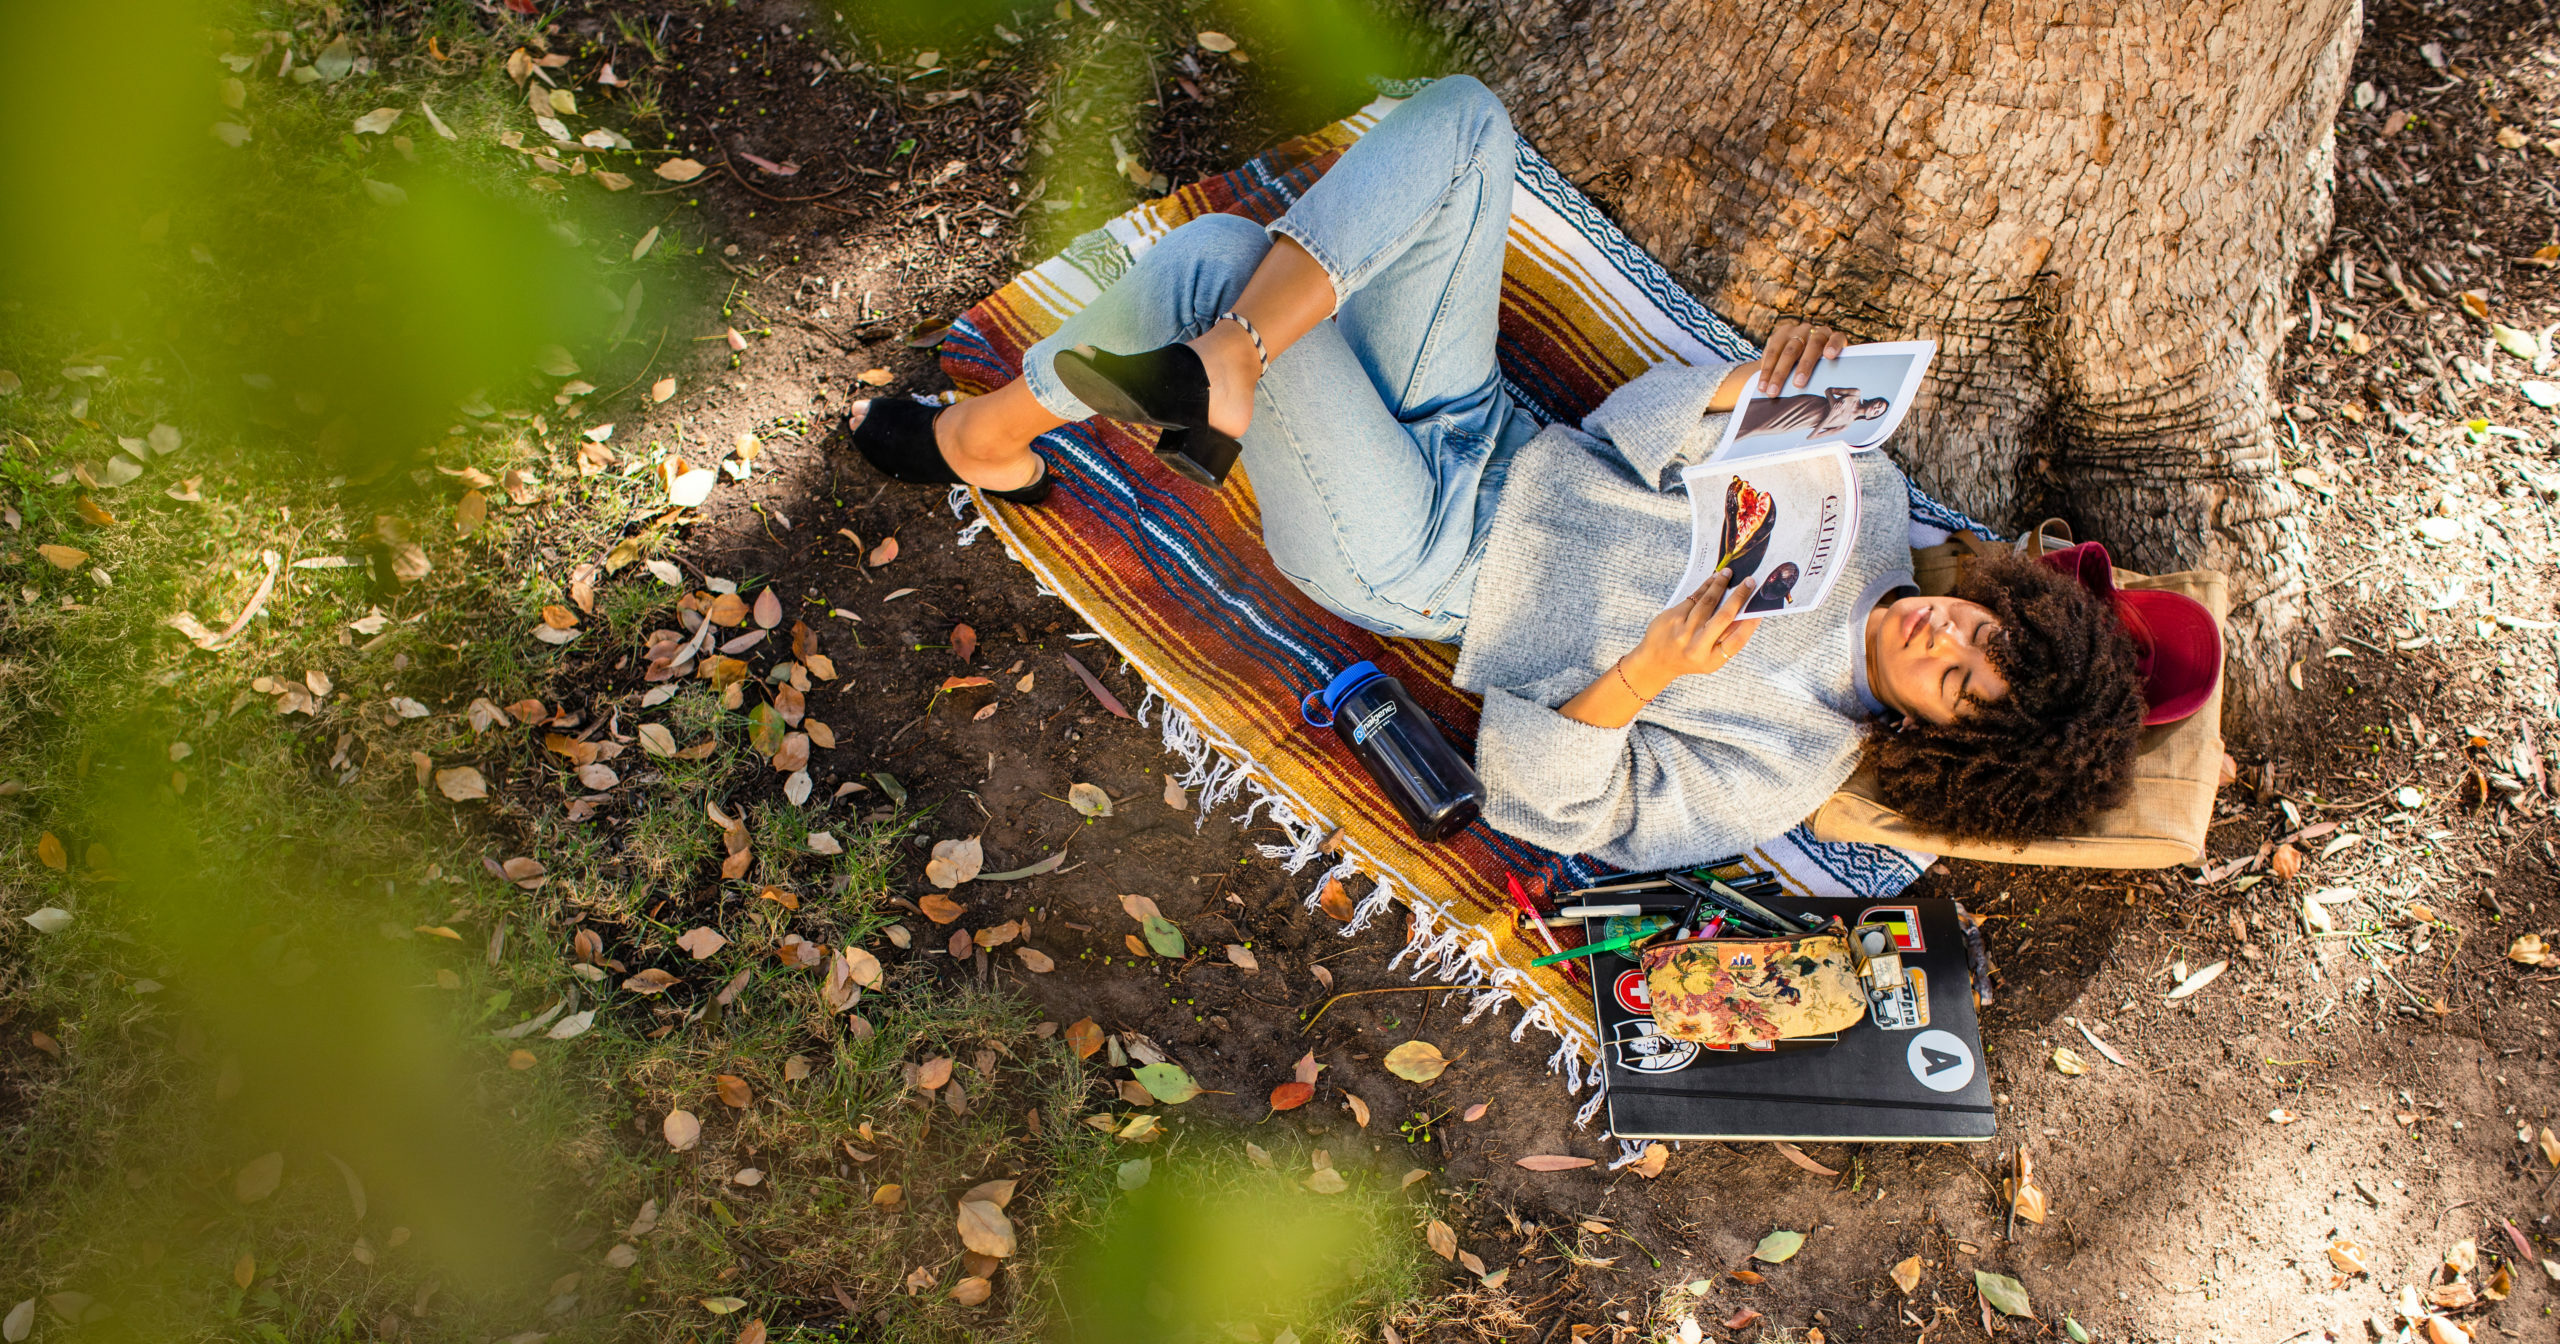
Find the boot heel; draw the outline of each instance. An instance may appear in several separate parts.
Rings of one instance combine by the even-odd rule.
[[[1240,455],[1240,444],[1236,439],[1204,426],[1165,429],[1154,447],[1155,456],[1168,470],[1208,489],[1220,490]]]

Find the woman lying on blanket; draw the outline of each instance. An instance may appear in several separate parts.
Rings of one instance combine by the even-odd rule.
[[[1028,446],[1036,434],[1094,415],[1164,427],[1163,454],[1186,474],[1214,485],[1241,451],[1275,565],[1324,607],[1381,634],[1462,643],[1454,681],[1485,698],[1475,756],[1494,827],[1541,846],[1641,869],[1734,853],[1793,828],[1869,758],[1888,801],[1923,827],[1968,839],[2021,840],[2073,831],[2122,791],[2146,715],[2142,651],[2106,599],[2099,553],[2090,585],[2023,557],[1978,563],[1951,598],[1911,592],[1907,486],[1881,451],[1856,455],[1862,526],[1831,601],[1762,633],[1739,615],[1753,588],[1720,576],[1670,611],[1659,604],[1684,565],[1692,523],[1678,471],[1716,445],[1740,389],[1756,375],[1765,395],[1808,384],[1816,362],[1846,342],[1825,328],[1785,322],[1752,365],[1660,365],[1613,392],[1581,426],[1539,426],[1515,409],[1496,369],[1494,349],[1516,148],[1503,107],[1474,79],[1444,78],[1385,116],[1268,229],[1229,214],[1195,218],[1158,242],[1119,281],[1027,354],[1023,378],[940,411],[901,398],[856,404],[852,439],[868,459],[902,481],[969,483],[1021,504],[1046,498],[1052,466]],[[2190,713],[2211,686],[2173,688]]]

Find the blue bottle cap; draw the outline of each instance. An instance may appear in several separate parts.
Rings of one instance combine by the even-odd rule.
[[[1327,711],[1337,710],[1343,698],[1359,685],[1385,674],[1371,661],[1363,660],[1344,669],[1336,675],[1320,694]]]
[[[1301,702],[1302,719],[1312,727],[1323,728],[1332,726],[1335,711],[1342,699],[1354,689],[1368,681],[1384,675],[1372,661],[1363,660],[1342,670],[1322,689],[1308,694]],[[1319,720],[1316,712],[1320,704],[1324,716]]]

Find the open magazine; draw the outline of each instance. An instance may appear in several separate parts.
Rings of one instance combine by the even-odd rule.
[[[1934,341],[1856,345],[1817,365],[1809,385],[1764,398],[1755,379],[1742,391],[1723,438],[1707,458],[1681,473],[1692,504],[1693,530],[1689,562],[1666,607],[1685,599],[1718,570],[1730,566],[1738,579],[1756,579],[1759,585],[1744,607],[1745,616],[1790,615],[1813,610],[1828,598],[1859,532],[1859,499],[1849,455],[1879,445],[1898,427],[1934,355]]]

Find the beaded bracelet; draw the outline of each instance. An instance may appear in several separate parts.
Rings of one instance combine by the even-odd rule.
[[[1654,697],[1649,697],[1636,690],[1632,682],[1623,671],[1623,658],[1612,664],[1612,670],[1632,696],[1638,699],[1640,703],[1649,705]]]

